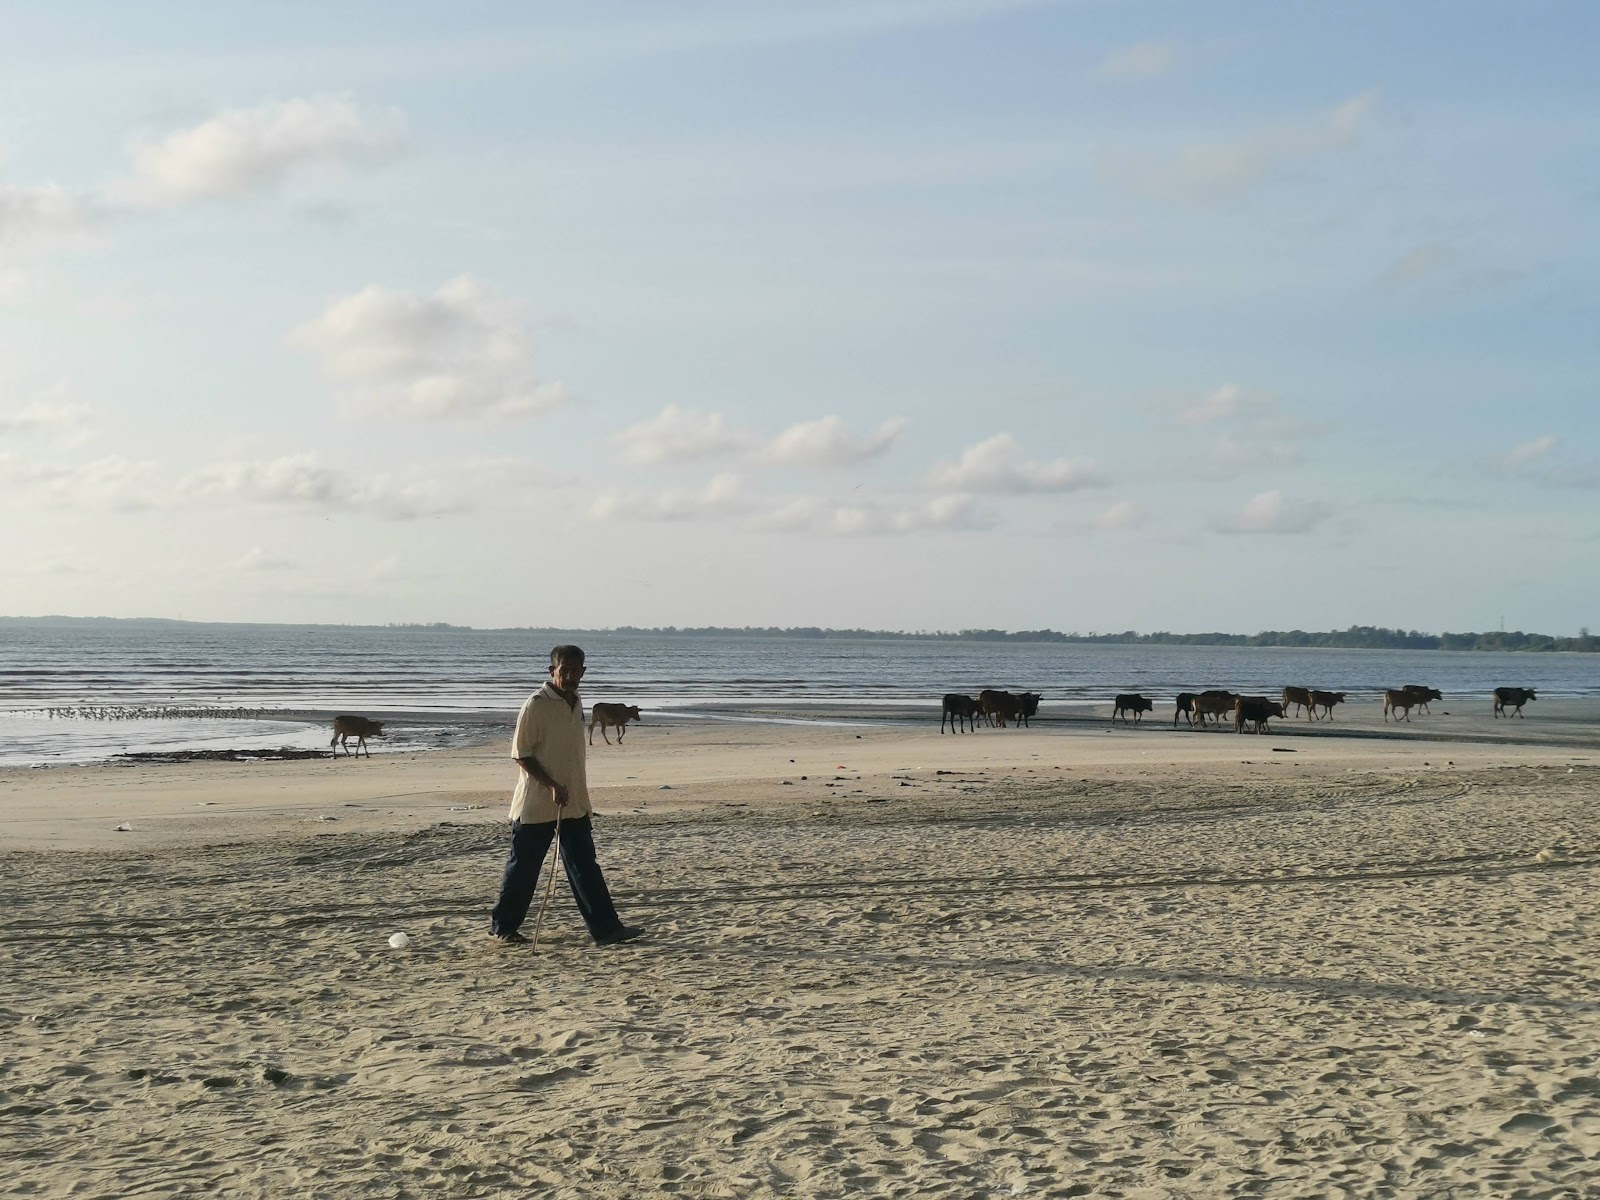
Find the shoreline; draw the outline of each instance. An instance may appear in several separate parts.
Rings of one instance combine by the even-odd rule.
[[[1543,745],[1600,750],[1600,698],[1540,698],[1533,716],[1501,718],[1467,709],[1460,703],[1409,721],[1384,721],[1369,710],[1380,706],[1348,702],[1336,709],[1334,719],[1284,718],[1271,723],[1272,737],[1318,740],[1358,739],[1498,745]],[[645,710],[643,720],[632,725],[631,731],[703,725],[896,730],[909,733],[939,728],[939,707],[925,703],[792,700],[700,703]],[[429,733],[433,744],[411,743],[391,751],[381,740],[368,743],[380,757],[386,754],[431,754],[490,746],[511,734],[515,715],[503,710],[399,710],[371,712],[396,734],[411,730]],[[141,760],[173,763],[226,757],[259,762],[330,755],[318,746],[176,747],[114,753],[74,760],[0,763],[0,779],[10,772],[108,767],[125,769]],[[1149,737],[1153,735],[1212,736],[1228,728],[1173,726],[1169,699],[1164,717],[1158,710],[1132,726],[1112,722],[1109,702],[1044,702],[1029,728],[1079,736],[1101,732]],[[301,709],[264,712],[254,721],[314,728],[330,725],[339,710]],[[945,735],[964,737],[1008,736],[1016,731],[985,728],[973,733]]]
[[[1275,722],[1270,735],[1236,734],[1230,729],[1174,730],[1166,722],[1124,728],[1098,716],[1039,721],[1031,728],[942,734],[923,712],[915,723],[883,723],[861,709],[835,709],[830,722],[780,719],[793,708],[775,708],[751,720],[709,713],[633,724],[621,746],[596,738],[589,756],[591,789],[600,814],[646,814],[731,803],[758,807],[807,795],[898,800],[963,773],[1024,778],[1099,772],[1107,778],[1182,778],[1198,771],[1225,777],[1289,771],[1299,775],[1450,771],[1506,766],[1585,770],[1600,762],[1600,705],[1578,703],[1560,719],[1490,723],[1490,718],[1417,718],[1409,730],[1371,721]],[[319,752],[275,760],[249,756],[235,762],[210,754],[153,761],[114,760],[75,766],[0,769],[0,850],[150,848],[173,845],[422,827],[443,822],[501,822],[515,775],[506,751],[502,734],[447,749],[378,752],[369,759]]]

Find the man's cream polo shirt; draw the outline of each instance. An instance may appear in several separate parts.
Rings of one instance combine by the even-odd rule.
[[[589,815],[591,811],[586,779],[586,750],[582,701],[571,707],[549,681],[522,705],[511,746],[514,758],[535,757],[548,775],[568,789],[569,802],[559,813],[564,818]],[[558,812],[552,790],[518,769],[520,776],[513,794],[509,816],[512,821],[539,823],[556,821]]]

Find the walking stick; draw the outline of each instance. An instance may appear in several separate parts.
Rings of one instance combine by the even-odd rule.
[[[537,914],[531,948],[536,953],[545,912],[553,892],[555,881],[555,872],[561,857],[560,831],[562,808],[558,807],[549,873],[544,896]]]

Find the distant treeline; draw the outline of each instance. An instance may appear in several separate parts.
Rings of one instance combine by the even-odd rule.
[[[1583,629],[1576,638],[1524,632],[1434,633],[1356,625],[1341,631],[1311,632],[1300,630],[1259,632],[1255,634],[1154,632],[1066,633],[1049,629],[1012,631],[989,629],[909,632],[811,627],[617,627],[614,632],[669,637],[696,637],[705,636],[815,639],[820,640],[950,640],[1007,643],[1075,643],[1225,646],[1483,651],[1557,651],[1600,652],[1600,638]]]
[[[1013,631],[994,629],[967,629],[956,631],[895,631],[814,627],[745,626],[657,627],[618,626],[613,629],[572,630],[555,627],[523,627],[483,630],[440,622],[344,626],[198,622],[159,618],[92,618],[49,616],[28,618],[0,617],[0,623],[43,625],[106,624],[126,627],[224,624],[241,627],[292,629],[323,628],[385,630],[399,632],[508,632],[568,636],[608,632],[663,637],[782,638],[821,640],[945,640],[1003,643],[1074,643],[1317,648],[1600,653],[1600,638],[1584,627],[1575,638],[1517,631],[1436,634],[1358,624],[1341,631],[1265,631],[1253,634],[1152,632],[1066,633],[1048,629]]]

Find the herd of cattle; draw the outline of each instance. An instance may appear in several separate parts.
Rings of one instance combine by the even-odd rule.
[[[1257,733],[1269,732],[1269,720],[1304,713],[1308,720],[1333,719],[1333,708],[1347,699],[1347,693],[1289,686],[1283,689],[1281,701],[1261,696],[1247,696],[1222,689],[1178,693],[1175,700],[1174,729],[1181,716],[1190,727],[1230,718],[1236,733],[1243,733],[1248,725]],[[1017,693],[987,688],[975,698],[958,692],[944,695],[940,732],[949,724],[951,732],[973,732],[980,723],[992,726],[1027,725],[1036,712],[1041,695],[1030,692]],[[1430,702],[1444,699],[1441,691],[1422,685],[1408,685],[1383,691],[1383,719],[1409,722],[1412,708],[1428,714]],[[1537,698],[1534,689],[1503,687],[1494,689],[1493,716],[1522,716],[1523,705]],[[1116,695],[1111,721],[1139,724],[1144,713],[1154,711],[1155,702],[1136,693]]]

